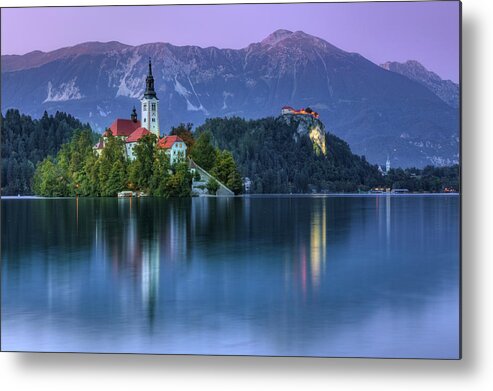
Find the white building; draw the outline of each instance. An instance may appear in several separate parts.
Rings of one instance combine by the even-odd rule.
[[[173,135],[171,136],[166,136],[159,140],[158,147],[164,149],[166,154],[170,157],[170,164],[172,165],[180,161],[184,161],[186,157],[187,146],[183,140],[178,136]]]
[[[146,89],[143,96],[141,100],[141,114],[142,112],[141,121],[142,127],[146,128],[152,133],[159,139],[160,135],[159,119],[158,110],[159,99],[157,97],[154,87],[154,79],[152,73],[152,68],[151,61],[149,58],[149,63],[148,74],[146,78]]]

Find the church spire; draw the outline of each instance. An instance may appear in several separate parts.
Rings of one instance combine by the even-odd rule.
[[[146,89],[144,95],[145,98],[157,98],[156,93],[154,89],[154,79],[152,73],[152,68],[151,59],[149,58],[148,70],[148,74],[146,78]]]
[[[135,107],[134,105],[131,115],[131,119],[133,122],[137,122],[137,112]]]

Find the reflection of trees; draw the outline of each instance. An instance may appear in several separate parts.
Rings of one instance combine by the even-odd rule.
[[[329,327],[342,327],[349,319],[354,324],[363,324],[380,308],[410,312],[425,305],[428,298],[441,293],[457,275],[457,267],[448,254],[458,232],[457,198],[379,196],[375,197],[282,197],[196,198],[188,200],[138,199],[79,199],[77,218],[75,200],[43,200],[2,202],[2,256],[6,260],[9,273],[26,259],[26,270],[38,279],[38,286],[28,284],[33,281],[23,275],[24,286],[44,294],[44,279],[63,272],[69,284],[64,291],[57,284],[63,279],[53,278],[54,293],[66,296],[68,313],[85,319],[87,308],[92,311],[86,321],[90,324],[93,313],[117,327],[117,314],[133,324],[160,325],[151,329],[155,334],[196,336],[198,332],[209,337],[217,330],[217,338],[239,323],[253,337],[271,341],[271,345],[288,351],[295,341],[315,341],[333,332]],[[36,257],[43,266],[32,270],[29,262]]]

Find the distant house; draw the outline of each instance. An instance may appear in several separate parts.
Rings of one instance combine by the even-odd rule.
[[[166,136],[160,139],[158,143],[158,147],[164,150],[167,155],[169,156],[170,160],[170,164],[172,165],[180,161],[185,160],[187,147],[184,141],[178,136],[174,135],[175,136]]]
[[[245,193],[250,193],[251,189],[252,182],[250,178],[248,177],[244,177],[243,180],[243,185]]]

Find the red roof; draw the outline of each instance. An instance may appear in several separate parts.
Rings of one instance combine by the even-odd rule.
[[[183,142],[183,140],[178,136],[174,135],[172,136],[166,136],[160,139],[158,145],[161,148],[168,149],[172,147],[176,142]]]
[[[285,109],[294,110],[294,108],[290,106],[283,106],[282,109]]]
[[[141,127],[141,123],[138,120],[135,122],[129,119],[121,119],[119,118],[114,121],[109,128],[112,132],[113,136],[122,136],[127,137],[131,135],[137,128]],[[104,135],[107,135],[105,131]]]
[[[145,135],[147,134],[151,134],[152,133],[145,128],[141,127],[139,127],[133,132],[131,134],[126,140],[127,143],[136,142]]]

